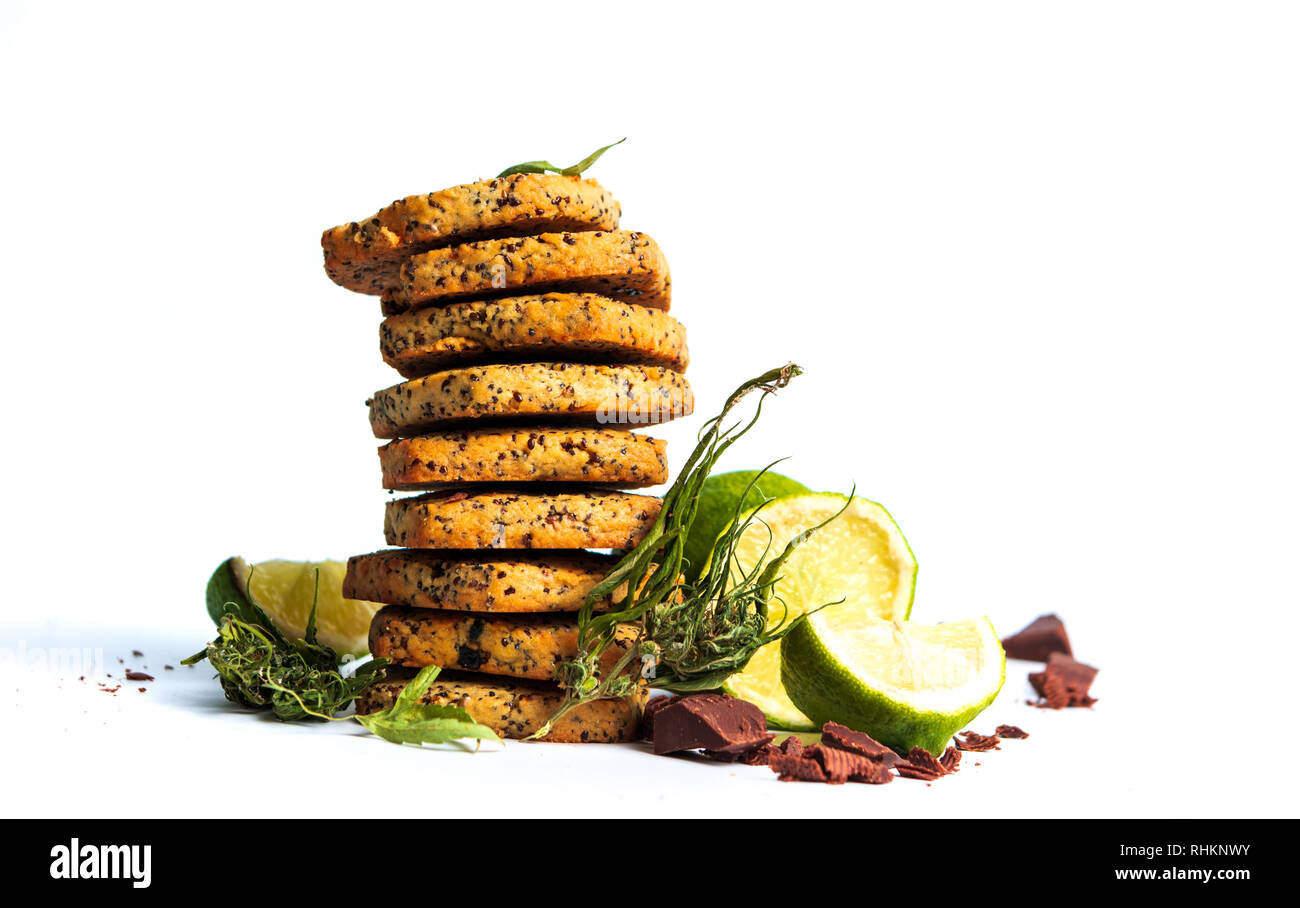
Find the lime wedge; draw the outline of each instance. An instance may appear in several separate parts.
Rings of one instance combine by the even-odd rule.
[[[872,735],[877,740],[904,753],[916,745],[937,756],[943,752],[951,738],[994,700],[1005,678],[1005,658],[998,636],[986,617],[928,626],[864,616],[860,611],[834,606],[812,615],[781,642],[782,679],[790,698],[817,724],[832,720]]]
[[[371,619],[382,604],[344,598],[341,590],[346,564],[338,561],[305,562],[281,560],[266,561],[250,566],[241,558],[231,558],[222,564],[209,582],[208,595],[208,610],[215,620],[219,619],[223,602],[245,595],[262,608],[279,629],[290,638],[303,638],[317,587],[317,575],[319,571],[319,593],[316,622],[318,640],[333,649],[341,659],[347,655],[362,656],[368,653],[368,632]]]
[[[844,600],[837,608],[853,615],[902,621],[909,616],[918,566],[899,528],[880,504],[832,493],[807,493],[785,496],[763,507],[737,544],[733,571],[748,572],[779,553],[791,539],[849,506],[838,517],[804,541],[785,563],[776,587],[769,623],[779,623],[788,608],[790,617],[829,603]],[[759,649],[742,672],[732,675],[723,686],[725,692],[758,705],[772,727],[798,731],[819,728],[790,700],[782,684],[778,643]]]
[[[738,506],[743,510],[753,509],[768,498],[777,498],[792,494],[810,492],[805,486],[783,475],[769,471],[759,476],[759,471],[748,470],[712,475],[707,478],[701,488],[695,519],[684,545],[684,554],[691,578],[697,577],[708,561],[715,542],[722,532],[735,518]],[[741,504],[742,495],[746,500]]]

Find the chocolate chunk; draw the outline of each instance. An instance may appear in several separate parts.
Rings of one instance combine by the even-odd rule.
[[[658,697],[650,700],[645,708],[643,716],[643,737],[649,741],[653,741],[654,737],[653,728],[653,721],[656,714],[662,709],[679,699],[680,695],[671,695],[673,696]]]
[[[779,749],[782,754],[788,755],[799,756],[805,748],[801,739],[795,735],[791,735],[779,744]]]
[[[1039,617],[1019,632],[1002,640],[1002,645],[1008,658],[1046,662],[1051,654],[1057,652],[1072,655],[1072,650],[1064,624],[1056,614],[1047,614]]]
[[[127,670],[124,676],[126,680],[135,681],[151,681],[155,680],[153,676],[143,672],[132,670]]]
[[[1009,725],[998,725],[994,733],[999,737],[1005,739],[1025,739],[1029,737],[1029,734],[1017,726]]]
[[[981,752],[998,749],[999,739],[998,735],[981,735],[972,731],[962,732],[960,737],[955,738],[957,749],[962,751]]]
[[[652,723],[654,753],[661,754],[700,749],[719,753],[742,754],[760,748],[773,738],[766,731],[765,717],[757,707],[745,701],[721,694],[693,694],[680,697],[655,711]]]
[[[827,722],[822,729],[821,741],[823,745],[859,754],[870,759],[886,762],[891,767],[899,758],[893,750],[878,742],[865,733],[854,730],[834,722]]]
[[[961,752],[954,746],[948,746],[938,761],[942,768],[949,773],[958,771],[958,766],[961,760]]]
[[[1069,707],[1088,707],[1097,701],[1089,695],[1089,689],[1099,670],[1061,653],[1052,653],[1044,671],[1029,674],[1030,683],[1045,702],[1041,704],[1053,709]]]
[[[827,777],[822,767],[816,760],[801,756],[789,755],[777,753],[770,758],[769,767],[778,774],[780,781],[802,781],[827,782]]]

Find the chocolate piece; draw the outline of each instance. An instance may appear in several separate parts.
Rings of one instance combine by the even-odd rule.
[[[906,760],[901,760],[895,765],[894,769],[900,777],[928,781],[932,781],[943,776],[945,773],[941,766],[938,771],[916,765]]]
[[[861,754],[828,746],[814,745],[804,750],[804,756],[813,758],[822,766],[829,784],[842,784],[850,779],[875,784],[880,784],[892,777],[888,766],[881,761],[874,760]]]
[[[815,760],[801,756],[789,755],[777,753],[771,756],[768,766],[775,772],[779,774],[779,781],[804,781],[827,782],[827,777],[821,765]]]
[[[795,735],[791,735],[779,744],[779,749],[782,754],[796,756],[801,755],[804,749],[804,746],[801,739]]]
[[[873,760],[881,761],[892,767],[899,757],[893,750],[878,742],[865,733],[854,730],[834,722],[827,722],[822,729],[821,741],[823,745],[858,754]]]
[[[654,712],[652,726],[654,752],[659,755],[697,749],[737,755],[760,748],[773,738],[766,731],[765,717],[759,708],[745,701],[721,694],[693,694],[677,698]]]
[[[1090,686],[1098,672],[1096,668],[1077,661],[1070,656],[1059,653],[1052,653],[1044,671],[1029,674],[1030,683],[1045,702],[1041,704],[1053,709],[1090,706],[1097,701],[1089,695]]]
[[[1048,614],[1037,618],[1022,630],[1002,640],[1002,645],[1007,657],[1031,661],[1046,662],[1052,653],[1057,652],[1071,655],[1072,651],[1067,632],[1061,619],[1054,614]]]
[[[1009,725],[998,725],[994,733],[999,737],[1005,739],[1024,739],[1029,737],[1029,734],[1017,726]]]
[[[769,765],[770,757],[781,752],[769,742],[760,747],[740,756],[736,758],[736,761],[746,765],[763,766]]]
[[[776,736],[770,733],[757,740],[743,741],[717,749],[705,749],[701,752],[707,757],[722,762],[750,762],[751,758],[758,759],[755,755],[761,751],[770,747],[770,743]],[[766,765],[765,758],[757,765]]]
[[[124,676],[127,680],[134,681],[151,681],[155,680],[153,676],[143,672],[132,670],[127,670]]]
[[[958,771],[958,766],[961,760],[961,752],[954,746],[948,746],[938,761],[942,768],[949,773]]]
[[[962,751],[981,752],[998,749],[999,739],[998,735],[982,735],[968,730],[955,739],[957,749]]]
[[[653,721],[656,714],[662,709],[679,699],[681,695],[671,695],[673,696],[658,697],[650,700],[646,706],[643,715],[643,736],[645,740],[653,741],[654,737],[653,728]]]
[[[947,769],[927,751],[918,746],[912,748],[906,758],[898,761],[894,768],[901,777],[930,781],[940,778],[948,773]]]

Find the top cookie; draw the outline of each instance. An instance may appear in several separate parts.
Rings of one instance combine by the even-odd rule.
[[[591,292],[667,311],[671,300],[671,280],[667,262],[656,241],[643,233],[619,230],[578,233],[545,233],[534,236],[470,242],[413,255],[403,261],[398,282],[380,297],[384,315],[392,315],[428,305],[436,305],[471,298],[489,298],[553,291]]]
[[[399,262],[407,256],[441,246],[494,237],[528,235],[547,232],[606,230],[618,228],[620,207],[609,192],[593,180],[550,174],[515,174],[397,200],[366,220],[340,225],[325,231],[321,239],[328,277],[346,288],[367,294],[380,294],[397,280]]]

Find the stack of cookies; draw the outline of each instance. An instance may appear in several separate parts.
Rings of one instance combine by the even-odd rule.
[[[618,229],[620,206],[600,184],[576,176],[517,174],[398,200],[368,220],[334,227],[322,236],[327,274],[344,287],[382,299],[381,354],[407,380],[376,393],[369,403],[372,430],[387,442],[379,451],[385,489],[420,493],[388,502],[383,531],[391,549],[351,558],[344,583],[346,597],[385,603],[370,625],[370,651],[396,665],[356,703],[362,713],[387,707],[416,670],[432,664],[444,669],[424,699],[459,705],[503,737],[522,738],[539,729],[561,701],[556,669],[576,653],[577,609],[625,550],[638,544],[658,516],[661,500],[635,490],[667,482],[666,443],[629,429],[689,414],[694,402],[683,373],[688,361],[684,328],[668,314],[671,287],[667,262],[650,236]],[[546,737],[554,741],[625,741],[638,737],[643,697],[586,704],[568,713]]]

